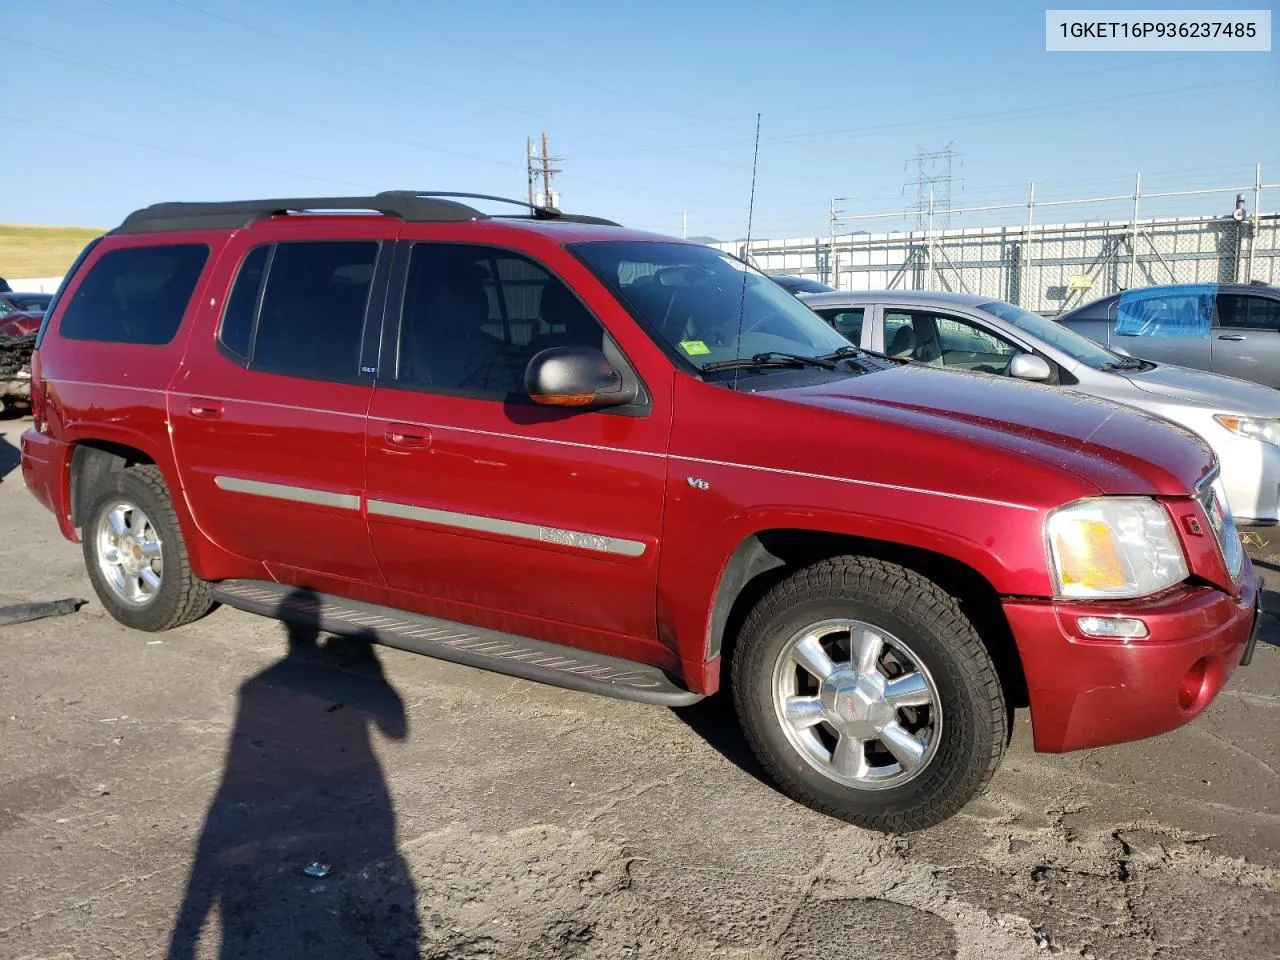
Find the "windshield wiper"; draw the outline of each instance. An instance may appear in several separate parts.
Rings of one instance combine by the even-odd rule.
[[[708,373],[727,370],[772,367],[801,366],[813,366],[833,370],[837,367],[832,357],[811,357],[776,351],[769,351],[746,357],[708,363],[702,367],[702,373]]]
[[[1101,370],[1119,370],[1140,369],[1145,368],[1147,362],[1138,358],[1128,357],[1119,357],[1116,361],[1107,363],[1102,366]]]

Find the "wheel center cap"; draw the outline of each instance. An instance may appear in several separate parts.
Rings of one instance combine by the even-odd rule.
[[[833,724],[843,731],[861,739],[873,738],[887,724],[894,720],[894,711],[884,699],[885,679],[877,672],[861,675],[854,673],[852,669],[838,670],[822,684],[819,696]]]

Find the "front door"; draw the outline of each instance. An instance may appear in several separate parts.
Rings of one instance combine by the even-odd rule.
[[[1212,344],[1212,371],[1216,373],[1273,387],[1280,387],[1280,298],[1240,293],[1219,293],[1216,298],[1215,322]]]
[[[1204,370],[1211,370],[1211,321],[1215,288],[1209,284],[1169,291],[1138,289],[1122,293],[1116,302],[1111,349],[1121,349],[1138,358]]]
[[[365,419],[373,390],[372,377],[360,375],[367,314],[389,264],[394,227],[343,225],[343,238],[298,240],[296,227],[248,230],[226,248],[211,289],[232,293],[206,308],[168,397],[175,457],[198,527],[225,550],[275,566],[314,571],[360,581],[379,579],[360,502],[363,490]]]
[[[552,345],[581,344],[614,350],[601,325],[569,288],[545,267],[513,251],[490,246],[421,242],[402,245],[403,308],[388,307],[386,344],[368,421],[367,493],[370,530],[378,562],[389,586],[419,595],[425,612],[560,642],[590,643],[603,652],[634,656],[635,640],[654,640],[658,540],[662,519],[666,442],[670,421],[670,383],[650,385],[647,404],[607,411],[533,406],[523,387],[524,368],[533,353]]]

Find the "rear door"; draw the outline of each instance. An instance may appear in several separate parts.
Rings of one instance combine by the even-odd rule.
[[[1216,298],[1215,321],[1212,344],[1212,372],[1273,387],[1280,387],[1280,298],[1242,293],[1219,292]]]
[[[362,372],[362,356],[376,353],[377,325],[367,326],[367,317],[381,313],[395,224],[347,222],[333,236],[299,238],[298,226],[272,225],[240,233],[227,247],[211,290],[231,292],[210,302],[168,396],[173,445],[193,514],[204,533],[228,551],[277,567],[316,571],[359,581],[379,580],[362,508],[365,420],[373,390],[372,375]]]

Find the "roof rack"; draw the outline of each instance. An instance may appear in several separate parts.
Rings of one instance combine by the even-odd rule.
[[[564,214],[558,210],[500,197],[476,194],[397,190],[382,192],[372,196],[270,199],[220,202],[173,202],[154,204],[131,213],[113,233],[130,234],[182,230],[243,228],[263,219],[295,212],[346,211],[370,211],[408,222],[459,222],[493,218],[459,199],[470,199],[496,201],[529,208],[532,219],[618,226],[613,222],[599,218]]]

